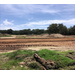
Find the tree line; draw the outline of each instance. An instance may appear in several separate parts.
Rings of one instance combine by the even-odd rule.
[[[51,26],[50,24],[48,28],[47,26],[47,30],[48,34],[57,33],[59,33],[65,35],[75,35],[75,25],[70,27],[71,28],[67,28],[65,25],[61,24],[51,24]]]
[[[75,35],[75,25],[70,27],[71,28],[67,28],[65,25],[61,24],[58,24],[54,23],[48,26],[50,27],[47,27],[47,30],[41,29],[32,29],[34,30],[29,29],[17,30],[7,29],[9,30],[0,30],[0,33],[4,34],[8,34],[19,35],[27,35],[34,34],[38,35],[39,34],[43,34],[47,33],[50,34],[55,33],[59,33],[65,35]]]
[[[4,34],[8,34],[19,35],[25,35],[36,34],[36,35],[46,33],[46,30],[42,29],[32,29],[34,30],[29,29],[17,30],[7,29],[9,30],[0,30],[0,33]]]

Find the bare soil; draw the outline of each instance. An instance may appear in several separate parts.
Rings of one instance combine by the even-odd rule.
[[[0,37],[0,53],[3,52],[9,52],[20,49],[25,50],[23,49],[32,50],[37,50],[44,49],[55,50],[66,51],[71,50],[75,50],[75,35],[67,36],[66,36],[59,34],[50,34],[52,35],[46,34],[43,34],[39,35],[12,35],[12,37]],[[20,38],[22,39],[17,39]]]
[[[5,36],[10,34],[5,34],[4,36],[6,37],[0,37],[1,38],[62,38],[67,37],[67,38],[71,37],[75,37],[75,35],[68,35],[56,34],[49,34],[51,35],[47,34],[35,35],[34,34],[30,35],[11,35],[11,37],[7,37]],[[0,34],[1,36],[1,32]]]
[[[75,50],[75,47],[63,47],[65,46],[60,47],[48,46],[43,46],[39,47],[35,46],[37,47],[25,47],[20,49],[25,50],[33,50],[38,51],[42,49],[54,50],[65,51],[71,50]]]
[[[24,50],[24,49],[31,50],[38,50],[43,49],[56,50],[64,51],[71,50],[75,50],[75,38],[73,37],[69,37],[71,38],[42,38],[28,39],[22,39],[12,38],[6,39],[4,38],[0,39],[0,52],[3,52],[8,51],[21,49]]]

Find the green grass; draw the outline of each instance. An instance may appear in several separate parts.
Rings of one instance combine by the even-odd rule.
[[[34,51],[30,50],[25,50],[23,51],[19,50],[11,53],[6,54],[10,57],[8,58],[13,58],[18,55],[28,54],[26,55],[31,56],[34,54]]]
[[[37,63],[33,62],[31,63],[30,63],[28,67],[30,67],[32,69],[40,70],[41,68]]]
[[[71,62],[75,63],[75,60],[73,60],[63,55],[59,54],[58,53],[57,51],[53,51],[45,49],[41,50],[35,53],[39,54],[38,55],[46,60],[50,59],[51,60],[55,61],[57,64],[56,68],[57,67],[63,67],[67,66],[71,63],[73,63]],[[61,53],[63,53],[62,51]]]
[[[0,54],[0,69],[10,70],[11,69],[22,70],[26,69],[24,70],[31,69],[29,70],[36,69],[34,70],[40,69],[40,67],[37,63],[33,63],[33,61],[29,61],[29,60],[27,61],[31,63],[27,66],[29,67],[27,69],[25,65],[23,67],[19,67],[21,66],[17,63],[21,62],[25,62],[27,59],[24,58],[31,57],[34,59],[33,55],[34,57],[34,53],[37,53],[40,57],[45,59],[46,60],[51,60],[55,61],[56,65],[56,68],[54,69],[75,69],[75,68],[71,66],[75,66],[75,60],[73,60],[65,56],[69,54],[69,52],[74,52],[75,53],[74,51],[67,51],[63,52],[57,51],[53,51],[45,49],[41,49],[43,50],[35,51],[29,50],[25,50],[21,51],[23,50],[18,50],[13,52]],[[18,56],[19,56],[19,58],[15,58]],[[75,55],[75,54],[73,55],[74,57]],[[15,68],[12,67],[15,66]]]
[[[26,38],[28,37],[25,36],[20,36],[22,35],[18,36],[17,34],[16,38],[23,38],[21,39]]]
[[[19,66],[18,63],[22,61],[24,61],[25,56],[22,56],[23,54],[25,55],[26,53],[27,57],[28,57],[32,56],[34,53],[34,51],[23,50],[25,51],[17,50],[19,51],[15,51],[10,53],[6,53],[0,54],[0,58],[1,56],[0,61],[1,65],[0,68],[1,70],[1,68],[6,70],[7,69],[8,70],[12,68],[14,66],[18,67],[19,70]],[[22,55],[21,56],[20,58],[16,59],[16,55],[17,57],[18,55]],[[8,57],[8,60],[4,61],[5,56],[6,57]],[[21,69],[26,69],[22,67]],[[2,59],[2,57],[3,57],[3,58]],[[15,69],[16,69],[16,68],[15,67]]]
[[[11,35],[8,35],[0,34],[0,37],[11,37]]]

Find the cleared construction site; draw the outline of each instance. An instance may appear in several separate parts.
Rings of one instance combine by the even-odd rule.
[[[1,38],[0,41],[0,52],[8,51],[12,50],[16,50],[24,48],[33,47],[37,46],[35,47],[42,47],[40,46],[46,47],[47,47],[47,46],[51,48],[52,47],[63,47],[61,48],[66,47],[64,48],[69,47],[70,47],[74,48],[75,51],[75,39],[74,37],[70,37],[68,38],[28,38],[24,39],[10,38]]]

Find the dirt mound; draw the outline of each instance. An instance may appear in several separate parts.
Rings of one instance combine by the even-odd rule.
[[[50,34],[52,35],[46,34],[42,34],[39,36],[43,37],[47,37],[45,38],[50,37],[65,37],[61,34]]]
[[[65,37],[61,34],[52,34],[50,35],[48,36],[50,37]]]
[[[41,34],[41,36],[46,37],[50,36],[48,35],[50,34]]]

